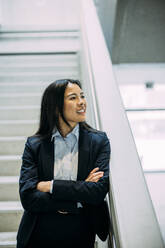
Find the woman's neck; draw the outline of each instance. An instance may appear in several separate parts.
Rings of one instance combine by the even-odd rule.
[[[59,120],[60,130],[59,131],[63,137],[66,137],[67,135],[68,134],[72,131],[77,124],[77,123],[72,124],[70,123],[69,122],[70,126],[70,128],[60,117]]]

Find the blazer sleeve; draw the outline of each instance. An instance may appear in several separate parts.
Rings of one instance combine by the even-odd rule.
[[[54,199],[66,200],[70,200],[78,202],[86,203],[94,205],[99,205],[104,199],[109,189],[109,168],[110,150],[110,146],[109,141],[106,134],[104,132],[103,135],[102,142],[100,142],[99,149],[97,156],[94,163],[93,168],[99,167],[100,171],[104,171],[104,176],[97,182],[76,181],[58,180],[54,180],[53,183],[53,194],[52,194]]]
[[[38,173],[37,163],[34,158],[34,150],[32,147],[31,143],[28,137],[25,147],[22,159],[22,163],[19,182],[19,191],[22,205],[25,210],[36,213],[41,212],[50,212],[55,211],[61,207],[61,205],[59,201],[55,201],[50,194],[51,193],[40,192],[40,191],[36,189],[37,183],[39,182]]]

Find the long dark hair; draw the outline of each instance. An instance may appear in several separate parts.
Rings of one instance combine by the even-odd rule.
[[[67,79],[59,79],[61,80],[57,80],[49,85],[45,90],[42,97],[41,104],[41,108],[40,119],[39,128],[35,135],[39,135],[43,138],[51,137],[53,131],[55,127],[60,130],[59,119],[59,114],[60,114],[64,122],[69,126],[70,126],[66,119],[65,118],[63,113],[64,101],[64,96],[66,88],[68,84],[68,83],[77,84],[82,90],[82,88],[81,84],[79,80]],[[86,122],[81,123],[81,124],[85,129],[90,130],[95,130],[89,126]]]

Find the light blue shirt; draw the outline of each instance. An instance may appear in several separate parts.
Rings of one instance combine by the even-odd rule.
[[[75,128],[65,137],[62,136],[58,130],[52,135],[52,140],[54,137],[54,153],[55,157],[54,166],[54,179],[63,180],[72,180],[76,181],[77,180],[78,160],[78,149],[79,129],[79,124],[77,124]]]
[[[58,130],[55,131],[52,136],[52,140],[54,137],[54,153],[55,157],[54,166],[54,179],[65,180],[72,180],[76,181],[77,179],[78,165],[78,151],[79,131],[79,124],[77,124],[75,128],[65,137],[62,136]],[[78,202],[77,201],[77,206],[78,208],[82,208],[82,204]],[[53,187],[53,179],[50,190],[50,193],[52,193]]]
[[[77,124],[75,128],[64,138],[59,132],[58,130],[55,131],[52,136],[52,141],[54,138],[54,153],[55,157],[54,166],[54,179],[69,180],[77,180],[78,160],[78,150],[79,130],[79,124]],[[50,193],[52,193],[53,187],[53,179],[51,183]]]

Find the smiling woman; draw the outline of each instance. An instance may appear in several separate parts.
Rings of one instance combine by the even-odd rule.
[[[40,122],[39,128],[35,135],[27,139],[24,151],[19,183],[20,187],[20,196],[22,204],[25,210],[19,228],[17,238],[17,248],[31,248],[35,247],[60,248],[85,248],[93,248],[96,234],[104,241],[107,237],[109,229],[109,222],[106,211],[104,207],[104,199],[109,188],[109,166],[110,148],[109,141],[105,133],[94,129],[85,122],[87,103],[79,81],[77,80],[66,79],[62,80],[58,80],[48,86],[42,96]]]

